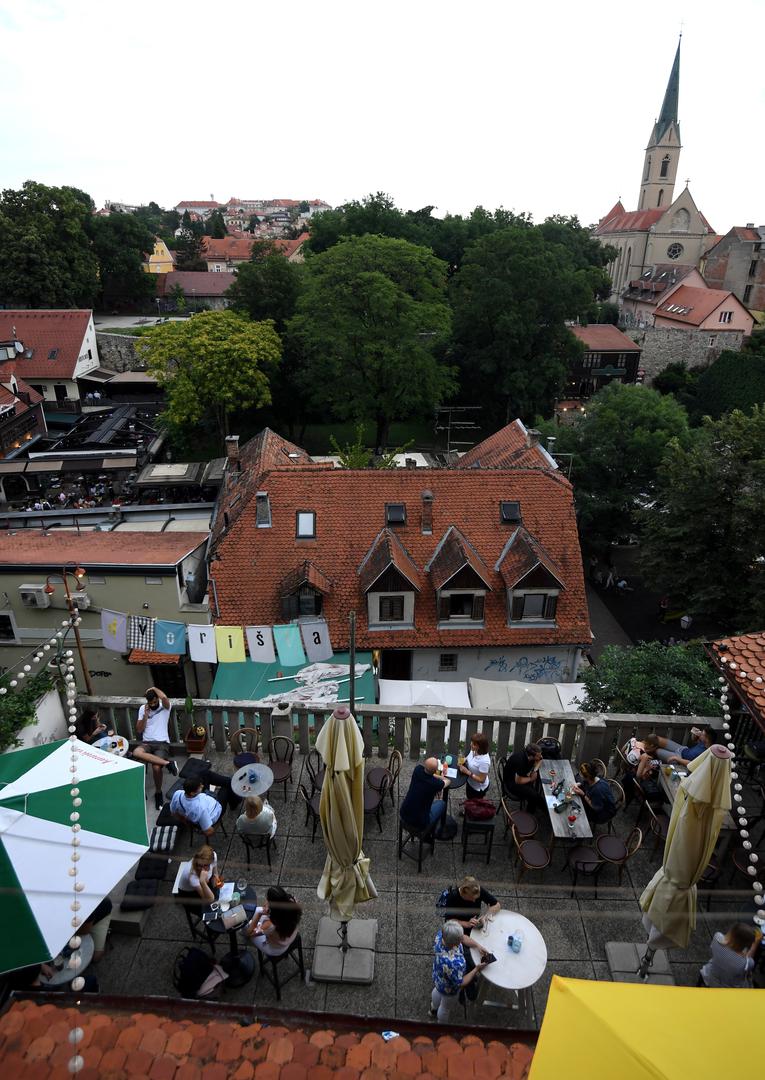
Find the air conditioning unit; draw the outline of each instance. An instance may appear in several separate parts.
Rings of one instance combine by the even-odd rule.
[[[71,595],[72,600],[79,610],[85,610],[89,608],[91,604],[91,599],[87,592],[83,591],[73,591]]]
[[[49,608],[51,604],[51,597],[45,590],[44,584],[23,584],[19,586],[19,593],[22,604],[26,607],[31,608]]]

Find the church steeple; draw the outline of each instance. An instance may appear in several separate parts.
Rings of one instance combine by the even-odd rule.
[[[653,127],[646,153],[638,206],[640,210],[668,206],[672,202],[681,146],[678,117],[680,53],[680,41],[677,48],[659,117]]]

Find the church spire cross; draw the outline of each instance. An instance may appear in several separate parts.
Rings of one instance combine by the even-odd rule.
[[[670,125],[678,122],[680,54],[681,39],[678,44],[675,56],[657,125],[657,142],[661,138]]]

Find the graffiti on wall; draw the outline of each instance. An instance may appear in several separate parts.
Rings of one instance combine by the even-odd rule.
[[[492,669],[521,681],[536,682],[556,682],[564,681],[561,660],[553,655],[548,655],[536,657],[521,656],[510,666],[506,657],[502,655],[493,659],[485,666],[484,671],[488,671]]]

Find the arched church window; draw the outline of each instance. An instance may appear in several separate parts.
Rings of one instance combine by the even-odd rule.
[[[670,155],[665,155],[661,161],[660,174],[660,178],[665,178],[668,176],[668,172],[670,161]]]
[[[690,215],[688,209],[681,208],[673,215],[671,229],[674,232],[680,232],[685,233],[689,231],[690,223]]]
[[[657,207],[661,207],[663,203],[664,189],[660,189],[658,193],[657,203]]]
[[[644,181],[648,181],[649,177],[651,165],[651,156],[649,155],[646,160],[644,177]]]

